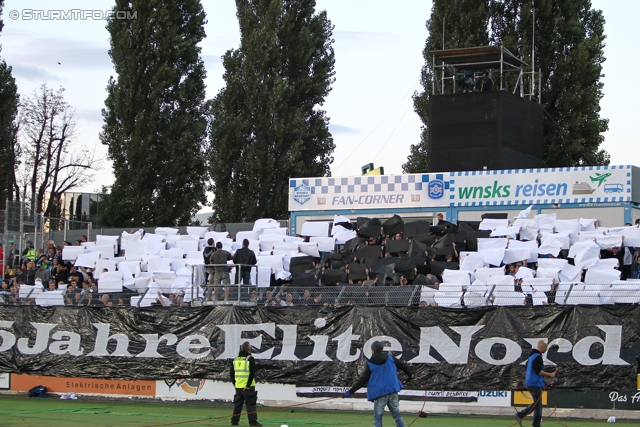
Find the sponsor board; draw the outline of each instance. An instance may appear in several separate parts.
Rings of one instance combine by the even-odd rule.
[[[411,390],[403,389],[398,394],[401,400],[440,402],[472,404],[476,406],[490,406],[494,407],[498,406],[505,407],[511,406],[511,391],[453,391],[431,390]],[[349,390],[349,387],[327,386],[317,386],[315,387],[296,387],[296,396],[309,398],[330,397],[339,397]],[[361,388],[351,397],[356,398],[367,398],[367,388]]]
[[[512,402],[513,406],[527,406],[533,403],[533,400],[529,391],[525,390],[513,390],[512,393]],[[542,402],[543,406],[546,406],[548,401],[548,392],[544,391],[542,395]]]
[[[631,201],[631,179],[632,167],[628,165],[577,167],[479,171],[397,175],[326,178],[298,178],[290,180],[289,211],[336,209],[423,207],[493,206],[536,204],[594,204]]]
[[[0,373],[0,390],[9,390],[10,388],[10,374],[8,373]]]
[[[74,392],[78,394],[126,395],[143,396],[156,396],[156,381],[140,380],[117,380],[101,379],[79,378],[71,378],[22,374],[11,374],[11,391],[25,392],[36,386],[41,385],[46,386],[49,392],[58,393]]]
[[[209,400],[224,397],[228,398],[233,394],[233,389],[232,385],[228,383],[225,385],[215,381],[206,379],[183,378],[177,379],[158,380],[156,383],[156,397],[165,398],[198,399]]]

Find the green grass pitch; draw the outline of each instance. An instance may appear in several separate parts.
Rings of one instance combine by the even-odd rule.
[[[163,402],[155,400],[135,400],[92,398],[80,396],[78,400],[60,400],[55,394],[45,399],[29,398],[23,395],[0,395],[0,427],[27,427],[31,426],[46,427],[106,427],[183,426],[197,427],[210,426],[230,426],[231,405],[215,402]],[[263,407],[259,406],[259,420],[266,427],[279,427],[283,425],[294,427],[370,427],[372,423],[372,412],[319,410],[311,410],[298,407],[292,409]],[[418,418],[411,427],[508,427],[515,423],[514,417],[448,416],[430,415],[426,418]],[[567,427],[593,427],[606,424],[606,420],[591,421],[560,419]],[[543,419],[543,426],[554,427],[562,427],[555,417]],[[416,413],[402,413],[406,426],[414,420]],[[386,426],[394,426],[393,418],[386,412],[382,422]],[[249,426],[244,413],[239,425]],[[638,421],[618,422],[624,425],[638,425]],[[553,410],[545,407],[543,414],[545,418]],[[532,420],[525,420],[524,425],[530,425]]]

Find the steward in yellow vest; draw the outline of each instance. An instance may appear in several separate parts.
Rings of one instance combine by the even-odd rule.
[[[251,344],[247,341],[242,344],[240,352],[231,365],[230,374],[230,378],[235,387],[234,408],[231,420],[231,425],[239,425],[239,421],[242,411],[243,405],[246,404],[247,410],[247,414],[250,426],[263,426],[258,422],[256,405],[257,401],[257,393],[255,390],[255,378],[256,364],[254,359],[251,355]]]

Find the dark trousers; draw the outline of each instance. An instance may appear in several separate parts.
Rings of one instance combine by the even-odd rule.
[[[528,414],[533,413],[533,420],[532,427],[540,427],[541,423],[542,415],[542,398],[543,388],[539,387],[527,386],[533,400],[533,403],[523,410],[517,413],[518,418],[525,418]]]
[[[247,414],[250,425],[258,422],[256,410],[257,394],[255,387],[251,387],[247,390],[236,388],[236,392],[234,398],[234,405],[233,414],[231,420],[232,424],[238,423],[243,409],[243,404],[246,404],[248,414]]]

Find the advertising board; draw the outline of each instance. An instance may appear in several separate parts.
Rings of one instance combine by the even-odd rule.
[[[548,168],[517,170],[499,170],[376,176],[306,178],[289,179],[289,211],[300,211],[378,208],[410,208],[476,206],[507,206],[511,205],[627,202],[631,200],[632,167],[628,165]]]

